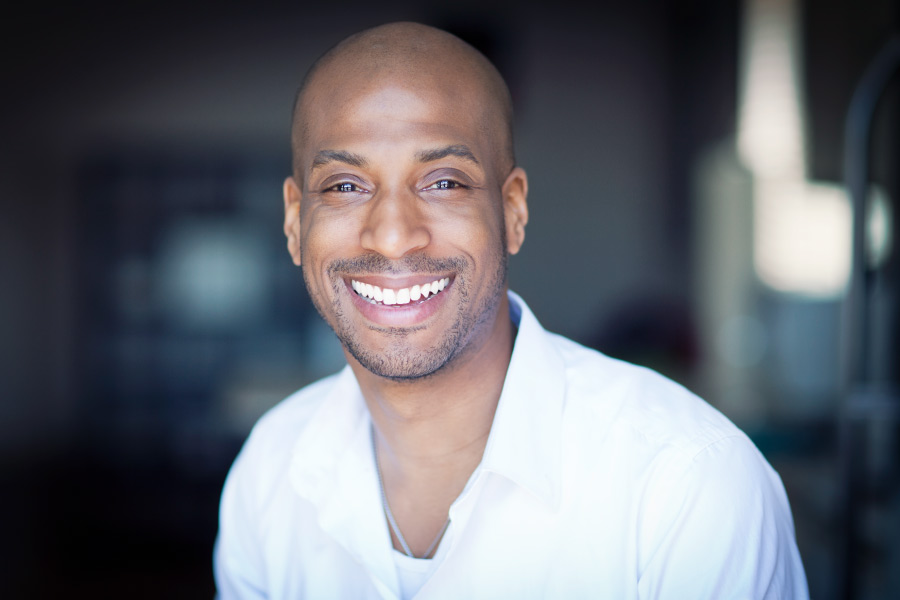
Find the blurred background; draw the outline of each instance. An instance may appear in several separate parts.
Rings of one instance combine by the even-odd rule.
[[[781,475],[793,507],[798,540],[813,598],[900,598],[900,489],[896,392],[900,369],[900,262],[895,240],[900,180],[900,88],[884,50],[900,28],[900,10],[892,0],[652,0],[594,6],[561,0],[549,7],[519,2],[460,2],[440,8],[421,2],[252,4],[37,4],[4,12],[0,143],[0,589],[6,598],[200,598],[214,595],[211,564],[219,492],[229,466],[257,417],[291,391],[342,366],[338,343],[313,310],[299,275],[283,246],[281,182],[289,170],[289,120],[294,91],[307,66],[323,51],[353,31],[392,20],[414,20],[449,29],[486,53],[507,77],[517,107],[517,160],[529,172],[531,219],[524,251],[510,262],[511,283],[547,327],[612,355],[656,368],[700,394],[747,431]],[[867,72],[883,95],[871,104],[872,125],[844,133],[852,96]],[[858,219],[856,269],[852,257],[854,215],[843,180],[853,168],[864,174],[866,208]],[[844,151],[855,134],[870,151],[866,167],[846,167]]]

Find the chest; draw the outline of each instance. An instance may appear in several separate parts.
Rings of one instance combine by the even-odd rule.
[[[451,523],[434,560],[434,568],[416,598],[559,598],[597,597],[598,590],[603,590],[602,597],[635,597],[638,567],[633,519],[620,509],[618,495],[595,490],[592,497],[570,500],[563,510],[549,510],[545,504],[501,479],[486,482],[468,502],[454,508]],[[261,532],[271,598],[397,598],[400,587],[390,554],[386,528],[383,536],[345,528],[337,532],[322,527],[312,506],[293,497],[279,511],[283,517],[265,524]]]

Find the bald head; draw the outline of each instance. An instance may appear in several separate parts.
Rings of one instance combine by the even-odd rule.
[[[320,116],[317,105],[346,101],[348,88],[361,93],[382,86],[400,85],[429,92],[440,89],[463,109],[476,116],[483,131],[492,139],[497,157],[498,175],[505,175],[515,165],[512,131],[512,107],[509,91],[501,75],[485,56],[464,41],[442,30],[416,23],[392,23],[367,30],[346,38],[316,61],[309,70],[298,92],[294,107],[292,131],[293,165],[295,176],[301,177],[303,152],[311,122]]]

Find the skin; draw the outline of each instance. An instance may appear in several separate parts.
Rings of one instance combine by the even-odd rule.
[[[349,38],[319,61],[305,81],[297,102],[293,135],[294,173],[284,182],[285,228],[290,255],[301,270],[314,305],[342,341],[347,360],[358,380],[374,424],[376,447],[387,498],[401,531],[416,555],[421,555],[444,525],[448,510],[481,460],[511,355],[515,332],[508,316],[506,258],[520,249],[527,220],[527,177],[511,158],[509,95],[498,73],[476,50],[447,33],[421,25],[402,23],[380,27]],[[350,287],[351,279],[396,289],[445,277],[451,280],[445,290],[427,301],[403,306],[375,306],[360,298]]]

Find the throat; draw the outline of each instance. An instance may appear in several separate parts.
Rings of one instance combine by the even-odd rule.
[[[372,433],[373,447],[373,455],[379,483],[383,508],[388,525],[394,549],[401,551],[411,558],[429,559],[433,557],[441,540],[450,524],[449,506],[447,510],[447,516],[437,533],[424,550],[420,549],[423,543],[423,536],[428,529],[419,524],[414,531],[415,537],[410,537],[415,546],[415,550],[410,544],[405,537],[388,501],[379,459],[375,433],[373,429]],[[412,526],[412,519],[408,519],[407,524]]]

